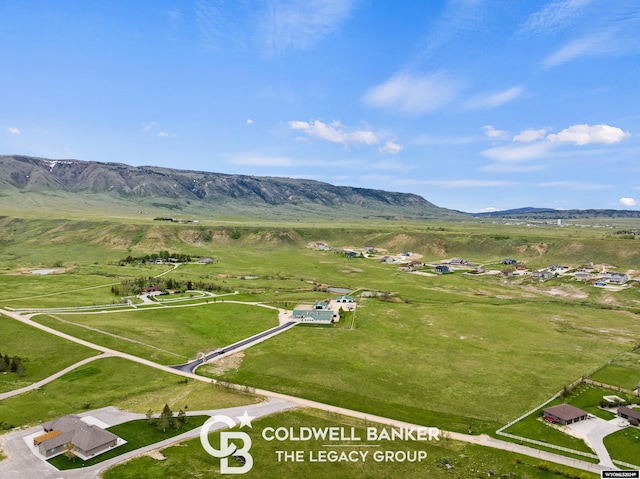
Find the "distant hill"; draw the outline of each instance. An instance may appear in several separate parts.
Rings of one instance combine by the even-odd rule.
[[[640,211],[636,210],[593,209],[577,210],[578,209],[568,210],[560,210],[545,208],[524,207],[522,208],[491,212],[477,213],[473,216],[480,217],[496,217],[520,219],[569,219],[592,218],[640,218]]]
[[[260,217],[264,219],[307,218],[317,216],[322,218],[451,219],[469,217],[465,214],[436,206],[418,195],[344,186],[338,186],[311,180],[213,173],[146,166],[136,167],[120,163],[107,163],[73,160],[54,160],[23,156],[0,156],[0,203],[12,201],[12,206],[53,207],[57,204],[70,210],[75,204],[79,208],[128,208],[143,209],[151,214],[167,216],[192,215],[222,215]]]

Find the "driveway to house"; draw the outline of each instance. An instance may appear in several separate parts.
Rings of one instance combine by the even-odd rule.
[[[178,370],[190,373],[194,373],[197,367],[207,362],[220,357],[243,350],[283,332],[299,323],[295,321],[291,321],[286,323],[262,332],[228,346],[221,348],[202,357],[184,364],[176,365],[171,367]]]
[[[199,427],[168,439],[130,452],[89,467],[64,471],[60,471],[33,453],[22,438],[43,430],[39,425],[0,436],[0,445],[9,458],[0,463],[0,477],[8,479],[19,479],[23,478],[34,479],[94,479],[104,470],[114,465],[139,455],[186,440],[199,437],[201,428]],[[199,411],[190,411],[187,415],[206,415],[213,416],[219,414],[235,419],[243,415],[245,411],[253,418],[260,418],[293,408],[298,407],[292,402],[275,399],[270,399],[261,403],[250,405],[224,409]],[[114,407],[109,407],[98,410],[79,414],[84,417],[90,416],[108,425],[112,426],[133,420],[144,419],[146,415],[123,412]],[[211,428],[211,432],[227,426],[221,423]]]
[[[600,460],[600,464],[612,469],[617,469],[612,460],[603,442],[604,437],[618,431],[625,426],[625,421],[620,418],[615,418],[609,421],[596,417],[595,417],[569,425],[570,428],[583,438],[585,438],[594,450]]]

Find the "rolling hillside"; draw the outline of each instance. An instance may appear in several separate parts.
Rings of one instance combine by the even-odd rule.
[[[453,219],[465,217],[462,213],[438,207],[417,195],[335,185],[311,180],[224,174],[144,166],[136,167],[120,163],[103,163],[72,160],[52,160],[22,156],[0,156],[0,205],[6,202],[16,207],[46,208],[54,203],[68,207],[87,208],[98,207],[104,209],[129,206],[137,210],[144,209],[154,215],[243,215],[270,219],[319,217],[326,218],[345,217],[349,218],[410,219]]]

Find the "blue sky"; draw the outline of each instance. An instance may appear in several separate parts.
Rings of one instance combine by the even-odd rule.
[[[308,178],[335,184],[415,193],[440,206],[471,212],[522,207],[639,209],[640,199],[640,1],[581,0],[513,1],[487,0],[250,0],[142,1],[133,2],[0,0],[0,154],[17,154],[256,175]]]

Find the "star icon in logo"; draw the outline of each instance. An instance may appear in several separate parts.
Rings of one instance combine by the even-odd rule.
[[[250,428],[252,428],[251,420],[255,418],[247,414],[249,413],[245,410],[243,415],[241,416],[237,416],[237,419],[241,420],[240,421],[240,428],[247,426]]]

